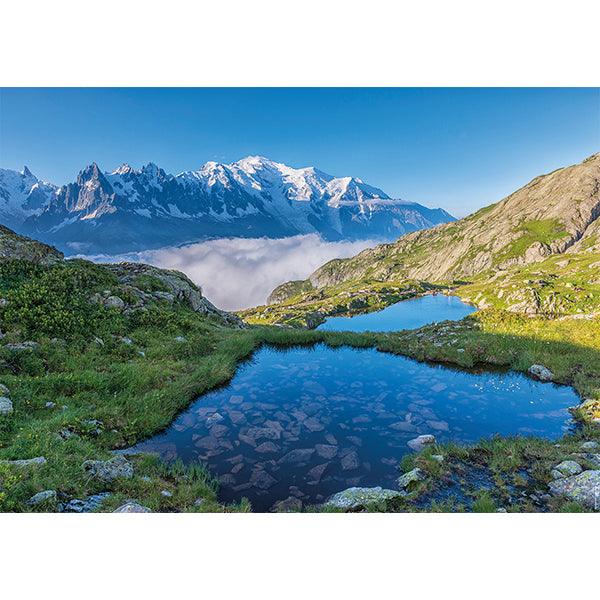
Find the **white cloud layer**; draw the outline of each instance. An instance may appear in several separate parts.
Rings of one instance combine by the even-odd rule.
[[[313,234],[280,239],[256,239],[236,238],[212,240],[180,247],[171,247],[116,256],[103,256],[87,257],[93,260],[114,262],[124,260],[148,263],[160,267],[181,270],[201,287],[205,296],[217,306],[226,310],[236,310],[264,304],[269,293],[278,285],[286,281],[305,278],[318,267],[331,259],[349,257],[377,243],[372,241],[346,242],[326,242]]]

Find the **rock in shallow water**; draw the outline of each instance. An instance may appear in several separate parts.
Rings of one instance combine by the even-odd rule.
[[[436,440],[435,436],[429,434],[425,434],[417,437],[407,442],[407,445],[412,449],[416,451],[420,451],[425,446],[431,444],[435,444]]]
[[[362,507],[374,502],[384,501],[393,498],[405,496],[405,492],[395,490],[385,489],[378,486],[373,488],[357,487],[349,488],[335,494],[328,499],[324,506],[333,507],[343,509],[350,509]]]
[[[549,486],[551,494],[558,496],[564,496],[585,506],[594,510],[600,510],[600,470],[589,470],[573,476],[559,479],[550,483]]]

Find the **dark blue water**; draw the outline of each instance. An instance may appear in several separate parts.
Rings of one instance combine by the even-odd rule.
[[[446,320],[459,320],[475,311],[475,308],[463,302],[458,297],[439,294],[434,294],[406,300],[390,306],[380,311],[349,317],[331,317],[316,328],[321,330],[362,332],[363,331],[395,331],[403,329],[414,329],[429,324]]]
[[[439,441],[471,442],[497,433],[559,437],[571,424],[567,408],[579,402],[572,388],[540,383],[515,372],[467,372],[419,362],[370,349],[332,348],[321,345],[310,348],[296,348],[284,351],[265,347],[240,367],[229,385],[202,396],[163,433],[137,446],[135,450],[157,452],[165,458],[204,462],[221,481],[220,498],[227,502],[249,497],[255,510],[267,511],[278,501],[293,497],[307,504],[319,503],[333,493],[354,485],[396,487],[397,463],[410,449],[406,442],[421,434],[433,433]]]

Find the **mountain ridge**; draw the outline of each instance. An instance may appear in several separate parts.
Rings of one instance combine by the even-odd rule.
[[[126,162],[111,172],[103,172],[95,161],[80,171],[75,181],[59,187],[47,184],[35,210],[24,210],[19,221],[16,209],[17,205],[26,206],[30,199],[26,187],[36,178],[28,171],[20,174],[20,181],[13,171],[1,170],[10,185],[0,183],[0,219],[20,232],[53,244],[67,252],[118,252],[154,248],[220,237],[283,237],[300,234],[317,233],[326,240],[357,239],[392,239],[404,233],[455,219],[442,209],[431,209],[416,203],[392,198],[383,191],[355,177],[335,177],[313,167],[295,168],[258,156],[250,156],[229,164],[208,161],[197,170],[171,175],[152,162],[136,170]]]

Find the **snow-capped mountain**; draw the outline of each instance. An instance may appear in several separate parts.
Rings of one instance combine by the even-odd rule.
[[[0,223],[12,228],[20,226],[27,217],[40,214],[49,203],[58,188],[52,184],[38,180],[30,171],[26,165],[21,172],[0,168]]]
[[[390,198],[386,193],[353,177],[337,178],[311,167],[297,169],[257,156],[251,156],[230,164],[208,162],[196,171],[188,171],[172,176],[151,162],[138,170],[126,164],[111,172],[104,172],[94,163],[80,172],[76,181],[58,188],[44,188],[47,197],[33,208],[31,193],[17,192],[14,184],[6,187],[6,203],[16,209],[21,206],[21,224],[12,224],[19,231],[55,245],[67,252],[121,252],[153,248],[217,237],[282,237],[299,234],[316,233],[329,240],[377,238],[384,240],[394,239],[407,232],[450,221],[454,218],[441,209],[430,209],[418,204]],[[27,180],[22,189],[35,179],[28,170],[26,175],[8,172]]]

